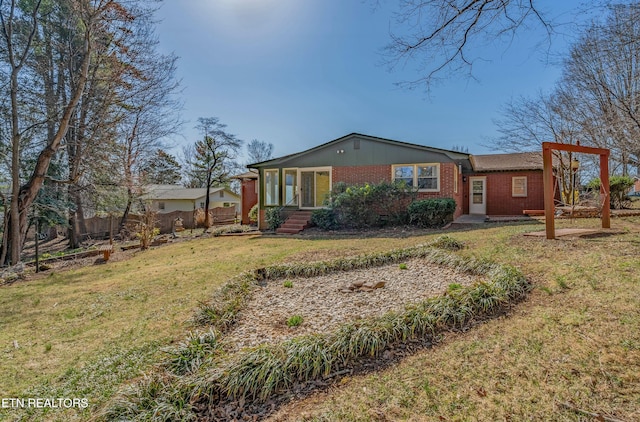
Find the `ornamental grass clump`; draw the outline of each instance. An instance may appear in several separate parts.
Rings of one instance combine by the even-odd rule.
[[[197,420],[197,416],[190,402],[188,390],[181,387],[175,378],[159,374],[153,374],[125,387],[112,399],[107,407],[102,410],[98,416],[101,420],[112,421],[193,421]]]
[[[221,347],[219,342],[220,334],[211,328],[209,331],[202,333],[191,333],[183,342],[179,343],[177,347],[163,350],[169,355],[166,362],[166,366],[175,374],[180,375],[197,371],[207,358],[210,358],[220,351]]]
[[[292,379],[284,364],[287,359],[286,349],[280,345],[262,345],[241,356],[227,368],[226,375],[221,381],[221,389],[224,394],[232,398],[243,397],[264,401],[272,394],[291,385]]]

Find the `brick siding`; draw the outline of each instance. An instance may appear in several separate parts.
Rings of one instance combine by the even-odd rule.
[[[465,213],[469,213],[469,177],[478,176],[486,177],[486,211],[487,215],[498,216],[511,216],[522,215],[523,210],[544,210],[544,191],[542,171],[520,171],[518,172],[507,172],[485,173],[466,175],[467,181],[464,187],[463,207]],[[512,177],[522,177],[527,176],[527,197],[512,197]]]

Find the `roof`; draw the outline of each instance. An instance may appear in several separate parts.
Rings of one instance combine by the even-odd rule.
[[[307,150],[265,161],[247,165],[248,168],[257,168],[279,164],[295,157],[299,157],[310,154],[334,144],[342,142],[350,138],[356,137],[368,140],[392,145],[403,146],[420,150],[432,152],[441,153],[447,156],[453,160],[468,159],[469,154],[456,151],[448,150],[394,140],[357,133],[351,133],[349,134],[312,148]]]
[[[233,176],[232,179],[258,179],[259,175],[257,171],[253,169],[248,170],[250,171],[244,173]]]
[[[469,157],[474,171],[480,172],[497,171],[530,170],[543,170],[542,152],[521,152],[519,153],[496,154],[484,155],[473,155]]]
[[[206,188],[188,188],[178,185],[151,185],[147,186],[147,193],[141,196],[145,199],[156,200],[195,200],[206,196]],[[211,187],[209,193],[210,196],[215,193],[224,190],[226,194],[229,194],[237,197],[238,195],[222,187]]]

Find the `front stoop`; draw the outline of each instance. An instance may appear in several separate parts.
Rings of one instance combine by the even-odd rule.
[[[276,233],[281,234],[297,234],[310,226],[311,214],[313,213],[310,211],[296,211],[290,215],[284,223],[277,229],[276,228]]]

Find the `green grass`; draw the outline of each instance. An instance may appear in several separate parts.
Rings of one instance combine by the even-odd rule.
[[[584,416],[559,404],[565,402],[585,410],[627,420],[639,420],[640,392],[637,375],[640,371],[640,251],[639,218],[613,219],[612,224],[621,234],[602,238],[548,240],[521,236],[524,232],[545,229],[539,224],[488,225],[478,229],[454,232],[452,237],[468,246],[458,254],[518,266],[536,285],[529,298],[505,316],[461,333],[448,333],[437,347],[420,352],[381,372],[345,378],[329,392],[320,393],[282,408],[279,413],[297,421],[305,414],[309,420],[467,420],[579,420]],[[414,245],[435,239],[435,235],[403,238],[356,238],[313,239],[221,237],[174,244],[140,253],[130,260],[66,272],[44,274],[41,278],[0,288],[0,351],[0,397],[88,397],[90,405],[86,410],[25,413],[0,408],[0,418],[42,420],[87,420],[124,384],[168,358],[166,348],[179,346],[189,331],[194,331],[192,346],[184,344],[184,355],[198,356],[202,349],[216,346],[190,322],[197,304],[211,297],[223,283],[244,271],[280,263],[327,259]],[[557,227],[595,227],[598,220],[558,221]],[[149,387],[170,386],[166,379],[148,379]],[[320,360],[316,372],[326,371]],[[180,413],[180,402],[170,406]]]

